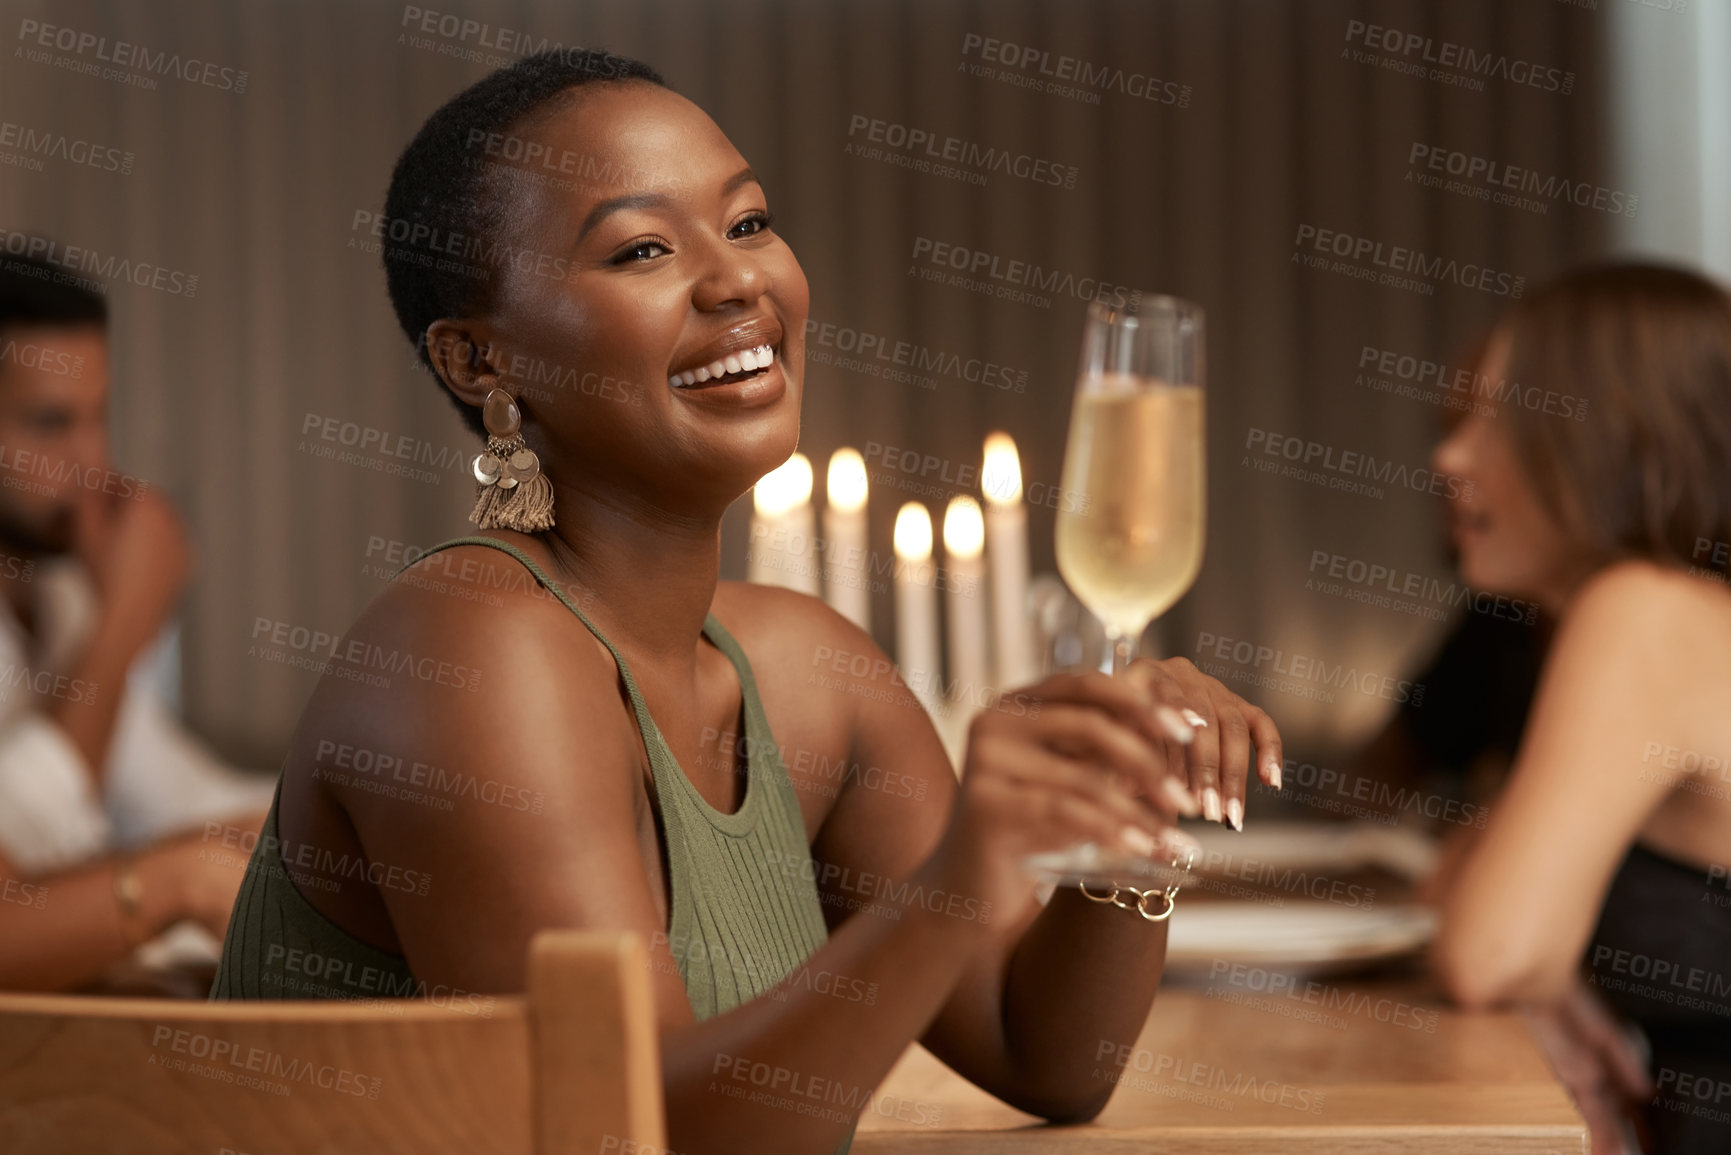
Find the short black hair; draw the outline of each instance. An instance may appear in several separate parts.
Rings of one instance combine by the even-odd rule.
[[[471,316],[486,309],[500,267],[490,235],[503,217],[503,205],[488,177],[511,165],[491,159],[488,147],[573,89],[594,83],[639,80],[667,88],[664,77],[641,61],[600,50],[558,48],[530,55],[481,79],[440,107],[425,123],[395,163],[384,207],[382,255],[390,298],[400,325],[428,369],[433,368],[425,332],[438,319]],[[443,390],[457,406],[466,424],[481,437],[486,435],[480,413]],[[525,165],[520,174],[531,178],[535,172]]]
[[[32,238],[24,245],[25,255],[13,255],[0,252],[0,330],[17,325],[34,325],[58,327],[106,327],[108,311],[105,297],[81,278],[49,260],[29,254],[39,251],[55,251],[58,247],[41,238]]]

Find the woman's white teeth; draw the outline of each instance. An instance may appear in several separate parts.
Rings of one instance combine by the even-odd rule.
[[[764,345],[728,355],[696,370],[689,370],[669,378],[672,387],[685,387],[742,372],[751,373],[767,367],[774,362],[774,351],[769,345]]]

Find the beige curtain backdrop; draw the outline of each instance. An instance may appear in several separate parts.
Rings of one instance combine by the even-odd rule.
[[[582,0],[436,0],[418,5],[327,0],[7,3],[0,6],[12,45],[0,59],[0,120],[130,152],[126,174],[47,158],[39,170],[0,166],[0,225],[198,277],[195,295],[114,281],[114,443],[121,466],[161,482],[181,503],[198,545],[198,577],[184,605],[184,697],[192,723],[237,760],[274,767],[315,676],[248,651],[275,624],[340,634],[382,586],[392,543],[422,546],[462,531],[471,493],[458,459],[472,444],[398,332],[357,214],[379,212],[391,163],[423,118],[490,66],[540,41],[608,47],[649,60],[718,121],[758,172],[811,284],[814,320],[1026,372],[1026,392],[1013,393],[938,372],[932,389],[810,364],[802,446],[820,470],[836,446],[893,446],[976,467],[986,432],[1007,429],[1021,446],[1028,483],[1058,483],[1083,301],[1056,291],[1045,308],[911,276],[920,237],[1073,275],[1196,299],[1208,310],[1210,509],[1207,561],[1197,588],[1149,643],[1190,653],[1203,632],[1398,676],[1425,655],[1442,625],[1305,590],[1315,550],[1446,577],[1435,499],[1394,487],[1380,500],[1263,474],[1241,464],[1253,430],[1271,431],[1423,466],[1441,408],[1354,383],[1365,346],[1440,361],[1496,314],[1507,298],[1443,281],[1427,296],[1296,264],[1300,226],[1328,229],[1537,279],[1600,252],[1607,214],[1557,201],[1538,214],[1408,182],[1413,145],[1435,145],[1589,184],[1603,182],[1603,12],[1544,0],[1264,0]],[[1054,188],[994,170],[981,187],[846,152],[855,117],[874,118],[1076,168],[1074,188]],[[1574,74],[1568,95],[1493,76],[1480,92],[1353,59],[1353,20]],[[168,76],[150,90],[65,66],[94,57],[32,48],[29,20],[247,72],[244,93]],[[1098,102],[1028,88],[1041,64],[981,78],[977,36],[1020,46],[1173,84],[1183,106],[1094,86]],[[1390,703],[1348,692],[1332,704],[1257,690],[1299,752],[1324,757],[1372,727]],[[317,456],[321,430],[348,427],[419,455],[436,482],[383,471],[397,459],[369,450],[358,464]],[[874,491],[872,544],[887,555],[898,490]],[[1033,510],[1034,568],[1050,571],[1053,510]],[[744,573],[745,503],[727,523],[728,577]],[[419,31],[428,11],[488,26],[486,35]],[[894,643],[888,593],[873,603],[879,642]]]

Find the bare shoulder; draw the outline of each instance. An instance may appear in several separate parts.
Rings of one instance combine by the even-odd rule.
[[[783,588],[731,582],[719,586],[715,601],[716,615],[745,648],[768,706],[773,694],[794,705],[802,714],[827,720],[841,729],[827,732],[851,741],[883,731],[931,730],[930,720],[893,660],[867,632],[819,599]]]
[[[1526,745],[1537,749],[1546,735],[1566,734],[1589,740],[1600,749],[1665,736],[1665,741],[1692,742],[1713,734],[1731,676],[1731,590],[1704,579],[1646,561],[1623,561],[1599,570],[1577,591],[1564,613],[1546,663]]]
[[[619,703],[612,659],[580,620],[510,555],[484,546],[456,546],[416,561],[379,594],[329,653],[327,667],[297,731],[290,753],[290,776],[321,770],[320,782],[358,787],[337,791],[350,814],[384,810],[399,816],[405,808],[380,806],[381,782],[366,780],[358,764],[383,765],[401,793],[441,782],[469,785],[487,767],[490,779],[509,776],[499,787],[550,795],[574,789],[573,763],[594,766],[611,753],[628,760],[635,742]],[[425,808],[409,810],[419,818],[447,813],[435,789]],[[591,756],[577,761],[568,756],[579,748]],[[581,591],[565,591],[580,604]]]
[[[840,654],[884,655],[870,635],[819,598],[788,589],[745,582],[723,582],[718,585],[714,605],[715,615],[747,650],[755,667],[761,660],[805,676]]]
[[[408,678],[393,682],[407,699],[422,701],[442,697],[436,689],[456,689],[472,696],[457,699],[460,714],[471,700],[496,705],[503,699],[525,692],[538,677],[555,676],[564,684],[610,685],[614,670],[608,653],[560,598],[541,584],[519,560],[489,547],[464,544],[423,557],[403,571],[372,601],[333,652],[336,658],[407,673]],[[559,591],[580,608],[589,596],[578,588]]]
[[[910,873],[935,845],[955,793],[955,776],[930,716],[899,673],[892,659],[867,632],[818,599],[786,589],[724,582],[714,601],[717,616],[747,651],[781,755],[803,807],[814,857],[829,863],[850,863],[869,874]],[[836,907],[825,909],[833,928],[842,919]]]
[[[839,803],[863,793],[884,793],[880,781],[886,773],[874,759],[884,755],[885,735],[916,743],[932,729],[923,709],[898,675],[893,661],[867,633],[821,600],[786,589],[744,583],[721,583],[714,602],[715,615],[745,649],[780,753],[797,792],[800,794],[810,834],[826,828]],[[918,760],[912,755],[880,761],[909,780],[919,779]],[[917,752],[942,760],[941,749],[934,734]],[[863,824],[876,829],[877,820],[868,816]]]
[[[372,602],[336,650],[297,732],[285,770],[284,803],[298,790],[301,827],[284,834],[365,858],[373,888],[318,901],[339,926],[370,928],[375,942],[406,957],[418,979],[474,991],[521,991],[528,941],[546,926],[611,926],[653,934],[659,915],[640,846],[643,752],[610,655],[576,615],[507,554],[487,547],[458,545],[414,565]],[[391,884],[404,877],[418,880],[413,891]]]
[[[1576,652],[1656,662],[1651,674],[1695,677],[1713,668],[1731,666],[1726,647],[1731,638],[1731,590],[1719,583],[1647,561],[1631,560],[1611,564],[1588,579],[1571,601],[1560,628],[1558,643]]]

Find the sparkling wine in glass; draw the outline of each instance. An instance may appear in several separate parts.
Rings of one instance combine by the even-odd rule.
[[[1171,297],[1144,294],[1133,310],[1091,303],[1086,322],[1062,478],[1065,497],[1056,520],[1056,551],[1059,571],[1073,592],[1104,624],[1111,647],[1113,676],[1124,676],[1147,625],[1178,601],[1194,582],[1202,560],[1205,523],[1204,316],[1198,305]],[[1029,868],[1046,882],[1168,886],[1185,876],[1169,863],[1090,843],[1029,859]]]

